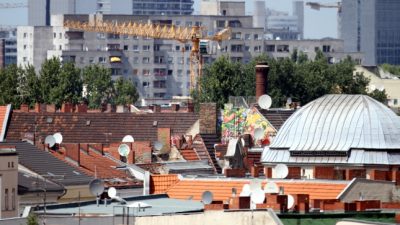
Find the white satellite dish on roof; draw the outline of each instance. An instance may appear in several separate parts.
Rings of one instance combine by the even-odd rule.
[[[242,190],[240,194],[240,196],[250,196],[251,192],[250,186],[249,184],[245,184],[244,186],[243,184]]]
[[[130,135],[128,135],[124,136],[124,138],[122,140],[122,142],[127,143],[133,143],[134,142],[134,138]]]
[[[48,135],[45,139],[45,144],[49,146],[51,149],[56,143],[56,139],[52,136],[54,135]]]
[[[163,148],[163,144],[159,141],[154,141],[156,142],[153,142],[154,149],[158,151],[159,151]]]
[[[257,190],[251,193],[250,198],[251,196],[251,201],[255,204],[260,204],[264,203],[265,197],[265,192],[260,189],[258,190]]]
[[[95,196],[97,196],[101,195],[104,191],[105,187],[104,189],[104,182],[100,179],[96,179],[92,180],[89,184],[89,189],[91,193]]]
[[[271,193],[276,194],[274,193],[279,193],[279,189],[278,185],[274,182],[267,182],[264,187],[264,192],[267,193]]]
[[[261,139],[264,137],[264,130],[261,128],[256,128],[254,131],[254,137],[256,140],[260,140]]]
[[[62,134],[58,132],[58,133],[53,134],[53,136],[55,140],[56,144],[61,144],[63,140],[63,138]]]
[[[118,152],[120,156],[127,157],[129,155],[130,151],[130,147],[126,144],[121,144],[118,148]]]
[[[203,192],[202,197],[202,201],[204,204],[208,204],[212,203],[213,199],[213,195],[212,192],[208,191],[204,191],[206,192]]]
[[[275,174],[276,178],[280,178],[282,179],[287,177],[289,172],[288,167],[284,164],[277,164],[275,167]]]
[[[110,187],[107,192],[109,197],[111,198],[115,198],[117,196],[117,192],[116,188],[112,187]]]
[[[272,103],[272,98],[268,95],[263,95],[259,97],[258,101],[258,105],[263,109],[269,109],[271,107]]]
[[[287,197],[288,201],[287,208],[289,209],[293,208],[294,204],[294,197],[293,196],[289,194]]]

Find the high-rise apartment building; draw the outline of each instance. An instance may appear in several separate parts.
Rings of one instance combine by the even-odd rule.
[[[132,3],[133,5],[132,14],[137,15],[191,15],[194,9],[193,8],[194,0],[133,0]]]
[[[17,28],[15,27],[7,27],[3,28],[0,28],[0,68],[13,64],[17,64],[17,38],[16,34],[17,32]]]
[[[400,1],[396,0],[342,0],[341,17],[341,36],[340,38],[344,40],[345,51],[359,51],[364,52],[365,58],[363,61],[365,65],[377,65],[385,63],[400,65]]]

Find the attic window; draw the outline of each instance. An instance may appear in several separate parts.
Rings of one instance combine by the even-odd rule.
[[[153,127],[156,127],[158,125],[158,121],[153,121]]]
[[[53,118],[51,117],[47,117],[46,120],[47,123],[52,123],[53,122]]]
[[[86,126],[90,126],[91,122],[92,121],[88,120],[86,122]]]

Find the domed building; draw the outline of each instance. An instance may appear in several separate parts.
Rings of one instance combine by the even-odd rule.
[[[326,95],[307,104],[292,115],[284,124],[268,148],[264,149],[261,160],[267,169],[267,175],[273,178],[275,175],[274,166],[278,164],[286,164],[289,168],[289,174],[287,178],[318,179],[328,179],[349,180],[355,178],[365,178],[379,180],[396,180],[399,174],[400,160],[400,118],[386,106],[368,96],[362,95]]]

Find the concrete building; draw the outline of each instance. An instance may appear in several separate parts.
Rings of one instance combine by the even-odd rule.
[[[371,66],[387,63],[400,65],[400,16],[398,12],[400,9],[400,1],[382,0],[369,0],[365,1],[343,0],[342,3],[342,10],[340,14],[341,18],[341,37],[338,37],[345,41],[345,51],[360,51],[365,53],[364,65]]]
[[[17,64],[17,36],[16,38],[17,29],[15,28],[3,28],[5,29],[0,28],[0,68],[13,64]]]
[[[0,192],[1,190],[0,197],[0,218],[18,217],[18,158],[17,153],[15,147],[11,146],[2,146],[0,149]]]
[[[29,0],[28,3],[28,25],[33,26],[41,26],[50,25],[50,19],[52,14],[74,14],[76,7],[76,0]]]
[[[81,68],[91,64],[100,64],[111,69],[113,78],[124,77],[133,81],[142,98],[164,98],[169,99],[173,96],[188,96],[190,81],[190,58],[191,43],[183,44],[175,40],[164,40],[100,33],[94,33],[68,30],[63,27],[64,20],[75,20],[88,21],[91,16],[87,15],[53,15],[52,27],[18,27],[18,34],[18,64],[22,65],[33,64],[38,70],[45,58],[58,57],[65,62],[73,62]],[[141,16],[103,15],[103,20],[124,22],[135,21],[158,23],[189,27],[195,25],[201,25],[207,28],[209,34],[215,33],[228,26],[232,28],[232,34],[231,39],[220,43],[210,41],[204,42],[207,52],[203,54],[204,63],[210,63],[222,55],[228,55],[232,60],[247,63],[254,57],[265,53],[274,57],[288,57],[295,49],[305,52],[312,60],[315,56],[315,49],[320,49],[327,54],[332,63],[336,62],[348,55],[343,52],[343,42],[336,40],[291,41],[264,40],[264,28],[253,28],[253,17],[240,15],[234,16],[186,16],[182,15],[172,16]],[[359,55],[349,54],[357,59]],[[113,56],[120,60],[112,61]],[[228,10],[227,13],[235,13]]]
[[[202,0],[200,3],[200,15],[206,15],[213,16],[217,15],[219,16],[223,15],[228,16],[244,16],[245,14],[245,1],[237,0]]]

